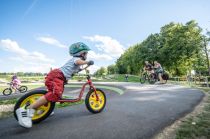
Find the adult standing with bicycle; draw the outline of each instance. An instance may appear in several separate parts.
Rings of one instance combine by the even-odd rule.
[[[162,76],[163,72],[163,69],[160,63],[157,62],[159,61],[154,61],[154,66],[155,72],[157,75],[159,79],[161,84],[164,84]]]

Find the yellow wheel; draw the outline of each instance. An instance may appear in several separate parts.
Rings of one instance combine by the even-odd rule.
[[[106,97],[105,93],[101,90],[100,89],[96,89],[96,93],[95,95],[95,93],[93,89],[89,91],[87,95],[85,100],[86,106],[89,111],[93,113],[97,113],[101,112],[104,108],[106,104]],[[96,94],[97,94],[97,95],[99,99],[97,100]]]
[[[25,107],[25,108],[29,106],[31,104],[35,103],[37,99],[46,94],[48,92],[44,90],[36,90],[31,92],[30,92],[20,98],[17,102],[14,109],[14,115],[17,120],[17,116],[15,112],[19,107]],[[53,102],[48,102],[47,104],[40,107],[36,110],[33,117],[32,118],[33,123],[37,123],[40,122],[45,119],[50,115],[53,110],[55,106],[55,103]]]

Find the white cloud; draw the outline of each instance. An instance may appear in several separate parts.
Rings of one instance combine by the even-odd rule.
[[[89,51],[88,54],[88,59],[97,60],[104,60],[102,61],[106,60],[109,61],[107,60],[112,60],[114,59],[110,56],[106,54],[97,54],[93,51]]]
[[[19,71],[24,72],[37,72],[48,73],[49,72],[51,67],[55,67],[53,65],[49,64],[45,64],[31,63],[32,65],[29,64],[28,66],[24,65],[18,65],[18,66],[13,68],[13,72],[21,72]]]
[[[9,39],[5,39],[7,40],[1,40],[0,43],[0,48],[1,46],[4,50],[9,51],[15,53],[19,55],[28,55],[29,53],[25,50],[19,47],[18,43]]]
[[[62,48],[67,48],[67,46],[63,44],[54,38],[50,37],[38,37],[37,40],[38,40],[45,43],[55,46]]]
[[[89,72],[90,70],[90,74],[91,74],[95,73],[99,68],[100,70],[100,67],[95,65],[91,65],[93,66],[88,67]],[[85,74],[85,71],[84,70],[79,73]]]
[[[15,70],[20,71],[27,71],[40,72],[44,72],[51,67],[52,67],[52,63],[54,63],[54,60],[46,57],[44,54],[36,51],[32,52],[30,52],[20,47],[16,41],[13,41],[9,39],[4,39],[6,40],[0,40],[0,48],[9,52],[13,53],[13,57],[10,57],[9,59],[16,62],[20,62],[16,64],[14,64]],[[21,68],[20,64],[24,65]],[[27,65],[31,64],[30,65],[30,66]]]
[[[91,74],[95,73],[99,68],[100,70],[100,67],[95,65],[91,66],[89,68]]]
[[[29,59],[31,59],[38,62],[40,61],[48,63],[49,61],[49,63],[53,63],[55,61],[53,60],[48,58],[43,54],[39,52],[35,52],[37,51],[33,52],[29,55]],[[26,56],[25,58],[27,58]]]
[[[116,40],[108,36],[104,36],[97,35],[93,36],[84,36],[83,38],[97,43],[96,46],[100,52],[101,51],[102,51],[109,55],[113,57],[118,57],[124,52],[125,48]]]
[[[31,52],[31,53],[20,47],[16,41],[13,41],[9,39],[5,39],[7,40],[0,40],[0,47],[5,50],[16,54],[19,59],[23,59],[23,61],[31,61],[44,62],[48,62],[52,63],[55,61],[53,60],[48,58],[43,54],[39,52]]]

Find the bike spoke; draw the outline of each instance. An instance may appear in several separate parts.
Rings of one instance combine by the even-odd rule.
[[[43,109],[46,109],[48,106],[48,104],[44,104],[46,105],[43,105],[39,108]]]
[[[38,111],[39,110],[45,111],[46,109],[46,107],[44,105],[40,107],[39,107]]]
[[[32,104],[36,102],[38,98],[36,97],[31,97],[29,101],[30,101],[31,105]]]
[[[90,101],[93,101],[96,102],[94,101],[98,102],[95,94],[94,96],[94,98],[91,94]],[[101,96],[98,94],[97,94],[100,102],[101,99]]]

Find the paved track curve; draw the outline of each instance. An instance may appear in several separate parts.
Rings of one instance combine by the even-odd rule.
[[[0,139],[21,139],[25,138],[36,139],[48,139],[46,138],[55,139],[100,139],[144,139],[151,138],[165,127],[169,125],[181,117],[193,110],[196,105],[201,101],[204,95],[202,92],[196,89],[181,87],[183,86],[169,84],[161,85],[142,85],[135,83],[102,83],[99,85],[106,85],[123,89],[125,93],[119,94],[111,90],[105,89],[104,90],[107,96],[107,105],[103,112],[98,114],[92,114],[86,109],[85,104],[62,108],[55,110],[55,115],[38,124],[34,125],[31,129],[25,129],[19,126],[17,122],[13,117],[2,119],[0,121]],[[78,88],[74,88],[74,91],[69,88],[65,88],[65,96],[72,92],[77,92]]]

